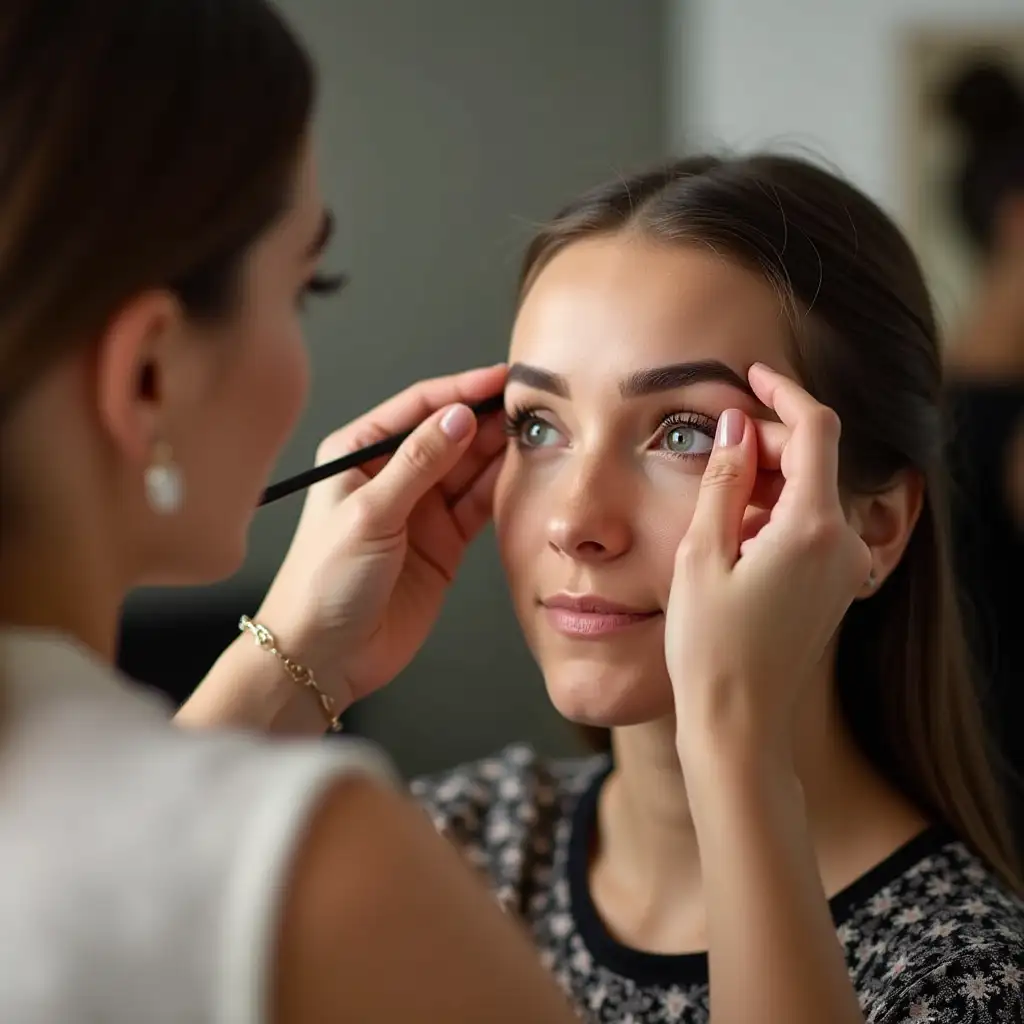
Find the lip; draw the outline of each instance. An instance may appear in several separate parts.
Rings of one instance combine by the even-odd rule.
[[[556,632],[566,636],[581,639],[594,639],[625,630],[655,618],[661,614],[660,609],[651,610],[632,607],[591,594],[587,595],[558,594],[541,602],[548,622]]]

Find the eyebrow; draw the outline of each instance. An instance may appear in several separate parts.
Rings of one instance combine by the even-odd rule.
[[[308,257],[312,260],[318,258],[327,247],[333,235],[335,226],[335,219],[332,211],[324,209],[317,233],[307,250]]]
[[[714,382],[724,383],[757,400],[749,383],[733,369],[719,360],[691,361],[637,371],[619,383],[620,394],[625,398],[633,398],[691,386],[699,383]],[[514,363],[508,370],[507,383],[516,382],[567,399],[571,393],[565,376],[523,363]]]

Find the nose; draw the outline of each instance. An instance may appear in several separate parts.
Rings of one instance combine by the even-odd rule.
[[[558,553],[580,562],[608,562],[623,556],[633,547],[634,532],[630,515],[631,501],[629,484],[606,465],[602,466],[602,458],[590,459],[571,476],[561,494],[554,494],[547,525],[549,546]]]

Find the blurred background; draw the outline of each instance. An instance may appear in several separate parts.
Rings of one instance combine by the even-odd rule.
[[[350,272],[353,283],[340,299],[311,305],[308,324],[315,379],[311,407],[275,475],[286,476],[310,465],[318,439],[414,380],[504,358],[519,260],[532,229],[581,189],[614,175],[694,150],[768,146],[808,153],[838,167],[897,217],[919,250],[947,325],[963,317],[980,268],[949,201],[949,181],[966,145],[937,97],[956,69],[995,49],[1012,74],[1024,68],[1024,9],[1019,0],[521,0],[281,0],[280,5],[311,47],[322,74],[318,134],[324,190],[340,228],[325,266]],[[525,738],[549,754],[578,750],[581,739],[553,713],[512,615],[492,537],[486,534],[472,550],[430,642],[401,679],[345,716],[348,729],[380,740],[407,774],[433,770]],[[256,520],[249,562],[235,580],[200,592],[147,591],[134,596],[126,613],[120,661],[128,672],[182,700],[235,633],[239,614],[254,611],[291,538],[301,498],[262,510]]]

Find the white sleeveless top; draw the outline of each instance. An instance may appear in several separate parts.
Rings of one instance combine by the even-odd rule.
[[[279,744],[246,735],[206,734],[174,727],[167,703],[121,678],[75,643],[40,634],[0,630],[0,1020],[8,1024],[207,1024],[254,1024],[268,1020],[273,949],[288,862],[325,787],[345,773],[366,772],[391,782],[395,778],[385,757],[355,739]]]

